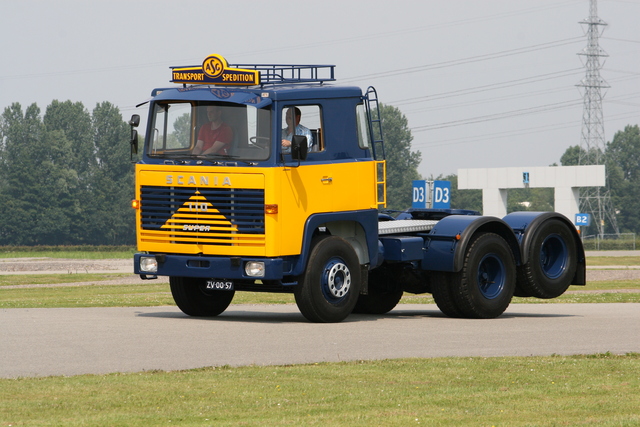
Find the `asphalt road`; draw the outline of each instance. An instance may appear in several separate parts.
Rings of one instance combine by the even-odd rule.
[[[502,317],[490,320],[451,319],[443,316],[435,305],[402,304],[385,316],[353,315],[340,324],[314,324],[306,322],[294,305],[233,305],[219,317],[202,319],[186,317],[175,307],[119,308],[4,309],[0,313],[0,377],[66,375],[187,369],[208,366],[271,365],[413,357],[468,356],[510,356],[588,354],[609,351],[613,353],[640,352],[640,304],[513,304]]]

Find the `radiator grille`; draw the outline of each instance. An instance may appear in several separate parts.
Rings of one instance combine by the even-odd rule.
[[[264,206],[264,189],[170,187],[152,186],[141,186],[141,237],[143,241],[162,243],[187,244],[191,243],[227,246],[264,246],[265,221]]]

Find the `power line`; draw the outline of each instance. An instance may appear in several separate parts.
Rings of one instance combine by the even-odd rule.
[[[602,39],[615,41],[633,43],[640,44],[640,41],[638,40],[634,40],[622,39],[616,38],[602,37]]]
[[[575,44],[583,38],[581,37],[574,37],[566,39],[540,44],[475,56],[453,60],[445,61],[433,64],[427,64],[419,66],[385,71],[381,72],[362,75],[341,80],[347,83],[367,79],[391,77],[444,68],[466,64],[522,54],[571,44]]]
[[[483,22],[512,17],[520,15],[527,15],[533,12],[550,10],[565,7],[564,6],[579,3],[583,0],[569,0],[562,2],[557,2],[548,6],[536,6],[509,12],[498,13],[485,16],[452,21],[443,23],[434,23],[430,22],[429,25],[422,26],[386,32],[378,32],[347,38],[328,40],[312,43],[285,46],[276,48],[247,51],[238,53],[238,56],[256,54],[263,54],[276,52],[302,50],[306,50],[313,48],[336,45],[338,44],[342,45],[353,42],[371,40],[381,38],[387,38],[403,35],[411,34],[428,30],[432,31],[455,26],[468,25],[471,23]]]
[[[583,68],[575,68],[556,72],[502,82],[468,88],[428,95],[391,102],[389,103],[396,105],[406,105],[425,101],[429,101],[483,92],[490,90],[507,88],[527,84],[580,74],[577,72]]]
[[[519,93],[489,98],[485,97],[474,101],[462,101],[454,103],[444,104],[439,104],[427,107],[420,107],[415,109],[403,110],[407,113],[425,112],[434,111],[441,111],[453,108],[462,107],[467,107],[480,105],[516,99],[521,100],[525,98],[549,94],[550,93],[557,94],[563,92],[574,91],[574,88],[560,87],[549,88],[549,89]]]
[[[514,99],[521,100],[526,97],[544,95],[551,93],[556,94],[563,92],[575,91],[575,88],[562,86],[564,87],[556,87],[543,90],[525,92],[502,96],[498,97],[486,98],[474,101],[463,101],[451,104],[440,104],[429,107],[425,107],[414,109],[404,110],[405,113],[410,113],[434,111],[441,111],[462,106],[466,107]],[[626,93],[628,94],[618,96],[613,99],[624,99],[633,98],[640,93]],[[613,81],[622,81],[629,80],[629,77],[621,77],[610,80]],[[391,102],[388,104],[396,106],[402,105],[403,101],[402,100],[398,102]],[[424,102],[432,101],[430,99],[425,99]],[[497,89],[501,89],[499,86]],[[443,96],[442,98],[448,98]]]
[[[446,128],[455,126],[459,126],[504,119],[523,115],[543,112],[547,112],[553,110],[563,109],[579,105],[583,102],[580,100],[572,100],[532,107],[505,112],[486,115],[430,125],[419,126],[411,128],[413,132],[419,132]]]
[[[449,145],[463,144],[481,141],[517,136],[533,134],[575,127],[575,123],[556,123],[558,124],[548,125],[543,128],[538,127],[526,128],[515,130],[490,133],[489,134],[475,135],[471,137],[463,137],[447,139],[443,139],[427,142],[418,142],[414,144],[417,148],[422,147],[428,148]]]
[[[463,144],[516,136],[528,135],[564,129],[574,128],[578,125],[574,122],[559,123],[551,124],[541,127],[539,126],[508,131],[496,132],[486,134],[461,137],[457,138],[441,139],[425,142],[415,142],[411,145],[416,148],[427,148]],[[611,120],[618,120],[637,117],[636,113],[622,113],[606,117]]]

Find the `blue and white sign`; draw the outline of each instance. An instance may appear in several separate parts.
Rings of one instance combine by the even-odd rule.
[[[575,225],[578,226],[589,226],[591,222],[591,214],[585,213],[577,213],[575,217]]]
[[[437,181],[413,180],[412,197],[412,208],[427,208],[446,209],[450,208],[451,200],[451,185],[450,181]]]
[[[451,181],[433,181],[433,209],[449,209],[451,206]]]
[[[428,208],[429,197],[428,186],[429,188],[427,181],[423,180],[414,180],[412,187],[412,208]]]
[[[451,181],[433,181],[433,203],[432,207],[436,209],[449,209],[451,204]]]

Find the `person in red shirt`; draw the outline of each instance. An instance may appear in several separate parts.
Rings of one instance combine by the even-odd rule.
[[[222,117],[222,108],[219,106],[212,105],[207,107],[207,116],[210,121],[201,127],[199,132],[197,141],[192,153],[196,155],[218,154],[227,155],[229,150],[230,145],[233,138],[233,131],[230,126],[223,122]]]

